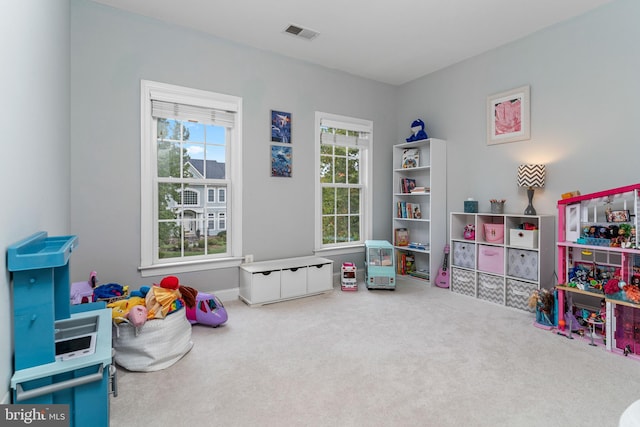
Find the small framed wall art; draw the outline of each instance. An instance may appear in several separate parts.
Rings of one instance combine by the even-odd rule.
[[[513,142],[530,139],[530,88],[529,85],[496,94],[487,97],[487,144],[490,145]]]
[[[292,147],[279,145],[271,145],[271,177],[292,177]]]
[[[271,110],[271,141],[281,143],[292,143],[291,134],[291,130],[292,120],[291,113],[283,112],[281,111]]]

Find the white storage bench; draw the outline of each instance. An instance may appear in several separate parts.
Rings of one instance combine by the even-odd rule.
[[[240,267],[240,281],[239,298],[249,305],[260,305],[333,291],[333,260],[313,256],[309,256],[243,264]]]

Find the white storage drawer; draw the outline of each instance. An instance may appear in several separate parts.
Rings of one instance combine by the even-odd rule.
[[[280,290],[281,270],[271,271],[252,273],[252,300],[255,302],[264,302],[280,299]]]
[[[307,267],[298,268],[297,266],[289,269],[285,269],[281,271],[280,295],[282,299],[304,295],[307,291]]]
[[[318,264],[309,266],[307,270],[308,271],[307,278],[307,292],[310,293],[320,292],[324,291],[331,290],[333,286],[332,279],[332,263],[326,263],[324,264]]]

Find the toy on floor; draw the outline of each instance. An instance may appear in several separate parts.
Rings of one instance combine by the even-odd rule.
[[[406,142],[412,142],[429,138],[425,130],[425,124],[421,119],[417,119],[412,122],[411,127],[413,134],[408,138],[406,138]]]
[[[191,287],[180,285],[179,279],[174,276],[165,276],[160,283],[152,286],[143,286],[138,290],[131,292],[128,298],[108,303],[107,307],[112,309],[112,318],[115,324],[128,323],[138,329],[145,324],[147,320],[162,319],[184,307],[187,319],[192,324],[198,323],[215,327],[220,326],[228,320],[228,315],[223,304],[215,295],[201,292]]]
[[[79,282],[75,282],[71,284],[70,289],[70,298],[71,304],[77,304],[88,303],[93,301],[94,288],[96,287],[97,283],[97,274],[94,270],[90,274],[88,281]]]
[[[186,310],[186,316],[191,324],[200,324],[217,327],[225,323],[228,319],[228,314],[223,304],[219,298],[212,294],[196,291],[195,304],[189,305],[185,300]],[[183,286],[180,289],[189,287]]]
[[[103,300],[109,303],[115,300],[120,299],[126,296],[127,292],[126,287],[121,285],[117,283],[108,283],[96,287],[93,291],[93,301],[99,301]]]
[[[341,291],[356,291],[358,290],[356,274],[357,268],[354,263],[350,262],[344,262],[341,267]]]

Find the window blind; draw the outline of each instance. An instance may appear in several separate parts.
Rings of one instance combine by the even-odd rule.
[[[358,135],[350,135],[336,134],[322,130],[320,136],[320,143],[325,144],[347,146],[359,146],[357,147],[369,146],[369,135],[372,129],[368,126],[362,125],[355,123],[343,122],[324,118],[320,120],[321,129],[329,128],[347,130]]]
[[[233,128],[235,123],[235,113],[206,107],[197,106],[157,100],[152,100],[152,116],[156,118],[173,119],[197,122],[202,124],[222,126],[228,128]]]

